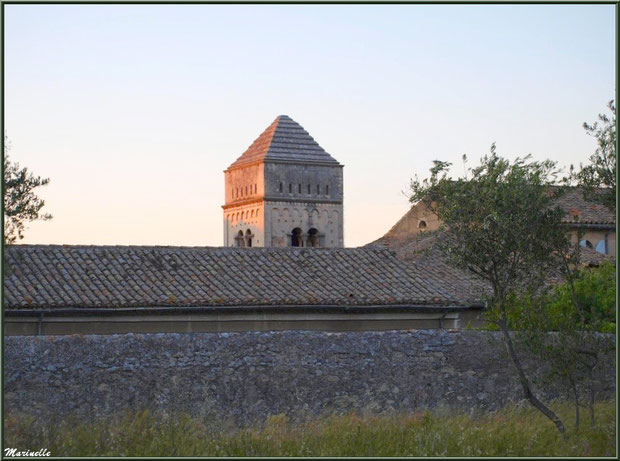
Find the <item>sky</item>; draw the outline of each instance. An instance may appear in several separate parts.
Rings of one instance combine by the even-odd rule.
[[[326,151],[344,165],[344,246],[361,246],[384,235],[410,207],[406,193],[413,176],[426,177],[434,159],[453,162],[453,175],[463,174],[462,154],[466,154],[474,166],[495,141],[499,154],[512,159],[529,154],[538,160],[549,158],[564,166],[586,162],[597,145],[581,125],[595,120],[615,94],[615,5],[24,5],[4,5],[4,124],[11,143],[10,158],[51,181],[37,191],[54,219],[30,223],[21,243],[64,244],[222,246],[223,239],[224,171],[279,114],[286,114],[302,125]]]

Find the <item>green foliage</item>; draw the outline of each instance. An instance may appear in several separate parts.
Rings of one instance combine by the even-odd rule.
[[[516,331],[516,336],[519,347],[538,357],[542,361],[548,364],[548,373],[540,378],[542,383],[556,382],[564,384],[567,394],[571,395],[575,406],[575,425],[579,427],[580,409],[586,402],[590,413],[590,419],[594,418],[594,404],[598,383],[595,370],[609,366],[602,356],[615,348],[615,344],[611,335],[604,335],[600,333],[615,333],[616,304],[615,265],[605,261],[599,268],[586,268],[573,272],[569,280],[542,293],[514,294],[509,297],[507,304],[507,313],[509,328]]]
[[[583,126],[587,134],[595,138],[597,142],[597,148],[590,158],[590,164],[581,167],[581,169],[576,175],[579,185],[584,187],[586,198],[597,200],[615,212],[616,190],[616,108],[613,100],[607,103],[612,115],[599,114],[599,120],[592,124],[584,123]],[[609,193],[596,193],[596,188],[606,188]]]
[[[575,293],[577,297],[577,305],[584,311],[582,320],[575,303],[572,298],[570,285],[566,283],[559,285],[550,295],[547,306],[549,313],[550,322],[549,327],[555,330],[561,330],[570,325],[576,325],[577,328],[592,331],[607,333],[615,333],[616,329],[615,321],[616,313],[616,286],[615,282],[616,272],[615,265],[609,262],[605,262],[598,268],[585,268],[578,273],[574,284]]]
[[[532,291],[542,286],[549,273],[567,265],[563,259],[570,246],[568,229],[560,222],[565,213],[554,201],[566,191],[562,188],[551,190],[557,182],[560,172],[553,161],[533,161],[530,156],[516,159],[512,162],[497,155],[494,143],[489,154],[482,158],[477,168],[467,168],[465,178],[453,180],[446,176],[450,163],[435,161],[429,178],[421,182],[416,178],[411,184],[411,201],[415,203],[421,201],[436,214],[449,234],[438,246],[452,265],[469,271],[486,281],[491,289],[487,310],[495,316],[509,354],[517,372],[524,395],[530,403],[548,417],[562,433],[565,429],[562,421],[532,393],[528,377],[515,350],[509,331],[507,312],[507,301],[513,294]]]
[[[510,406],[497,412],[476,416],[460,413],[422,413],[364,417],[357,415],[331,416],[296,425],[282,415],[271,417],[263,426],[224,431],[216,422],[206,422],[183,414],[159,415],[145,411],[85,424],[69,418],[55,427],[43,427],[31,418],[6,415],[4,436],[7,447],[46,447],[53,456],[363,456],[603,456],[615,456],[615,403],[597,404],[598,418],[593,425],[584,425],[578,433],[570,430],[566,439],[552,428],[541,415],[528,408]],[[557,404],[558,413],[565,417],[570,411],[570,404]]]
[[[613,263],[605,261],[598,267],[586,267],[573,273],[574,279],[573,285],[576,302],[569,282],[565,282],[552,287],[547,292],[522,294],[512,293],[507,300],[507,316],[510,329],[521,331],[535,328],[545,332],[559,332],[569,330],[574,330],[605,333],[616,333],[616,269]],[[491,323],[497,323],[497,317],[490,317]]]
[[[4,187],[3,191],[4,199],[4,244],[12,244],[19,239],[24,239],[25,221],[46,220],[53,219],[50,214],[40,212],[45,204],[44,200],[40,199],[33,191],[38,187],[49,184],[49,178],[42,178],[29,173],[27,168],[20,168],[19,164],[10,162],[8,154],[9,142],[5,135],[4,142]]]
[[[555,205],[549,189],[556,181],[559,172],[552,161],[535,162],[528,156],[511,162],[497,155],[494,143],[489,154],[484,156],[479,167],[468,169],[470,178],[449,179],[447,175],[448,162],[435,161],[429,179],[412,181],[410,200],[414,203],[422,200],[437,214],[445,228],[449,229],[451,238],[439,245],[450,262],[456,266],[470,271],[489,282],[493,291],[492,308],[499,307],[511,290],[527,285],[539,285],[554,263],[554,251],[561,246],[566,246],[568,239],[567,229],[560,223],[564,212]],[[555,197],[564,192],[561,188],[555,193]]]

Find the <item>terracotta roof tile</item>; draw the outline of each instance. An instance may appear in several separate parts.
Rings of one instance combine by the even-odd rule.
[[[291,161],[307,163],[329,163],[339,166],[339,162],[332,157],[296,122],[286,115],[280,115],[272,123],[229,168],[238,166],[258,161],[267,161],[272,160]]]
[[[365,248],[386,248],[394,251],[398,258],[412,265],[415,271],[420,274],[428,274],[441,284],[451,286],[453,290],[461,293],[462,299],[477,302],[490,292],[487,283],[480,278],[465,270],[456,268],[449,264],[446,258],[437,246],[437,242],[446,237],[447,232],[441,230],[406,237],[387,235],[365,246]],[[580,263],[585,266],[597,266],[604,261],[616,262],[613,256],[604,255],[586,247],[580,247]],[[564,280],[556,274],[550,274],[547,280],[550,283],[560,283]]]
[[[586,200],[584,197],[582,189],[575,187],[571,187],[561,196],[555,202],[567,213],[562,221],[567,223],[590,224],[602,224],[615,225],[615,214],[602,204]],[[598,194],[607,193],[603,190],[597,190]]]
[[[461,288],[448,283],[435,272],[410,266],[396,257],[393,251],[378,248],[324,249],[307,249],[179,247],[15,245],[6,248],[4,305],[9,308],[180,306],[307,304],[311,305],[385,305],[389,304],[434,305],[471,305],[471,299],[464,298]]]

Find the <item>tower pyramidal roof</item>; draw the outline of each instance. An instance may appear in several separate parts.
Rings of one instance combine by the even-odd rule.
[[[282,161],[300,163],[314,163],[339,165],[339,162],[329,155],[309,134],[302,126],[286,115],[279,115],[236,161],[228,167],[232,168],[259,161]]]

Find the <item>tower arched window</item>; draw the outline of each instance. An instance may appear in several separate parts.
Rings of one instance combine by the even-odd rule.
[[[248,193],[248,187],[246,184],[245,189],[245,194],[247,197]]]
[[[320,193],[320,185],[317,184],[317,189],[316,187],[317,191],[317,195],[321,194]]]
[[[329,195],[329,185],[326,185],[326,195]]]
[[[254,187],[254,194],[257,194],[257,184],[255,184]]]
[[[426,221],[424,220],[420,220],[418,224],[418,228],[422,230],[426,229],[427,225]]]
[[[246,230],[245,239],[245,245],[248,247],[252,247],[252,240],[254,236],[251,232],[250,228]]]
[[[243,231],[240,230],[235,238],[235,242],[237,247],[245,247],[245,241]]]
[[[307,194],[311,194],[311,186],[312,185],[308,184],[307,189]]]
[[[298,192],[300,195],[302,191],[301,190],[301,184],[298,184]]]
[[[292,193],[292,185],[293,184],[289,183],[289,193]]]
[[[283,191],[283,184],[281,181],[279,184],[279,192],[282,193]]]
[[[303,247],[302,230],[298,227],[293,229],[291,237],[291,246],[296,247]]]
[[[310,247],[319,247],[319,239],[318,230],[315,228],[310,228],[308,232],[307,246]]]

